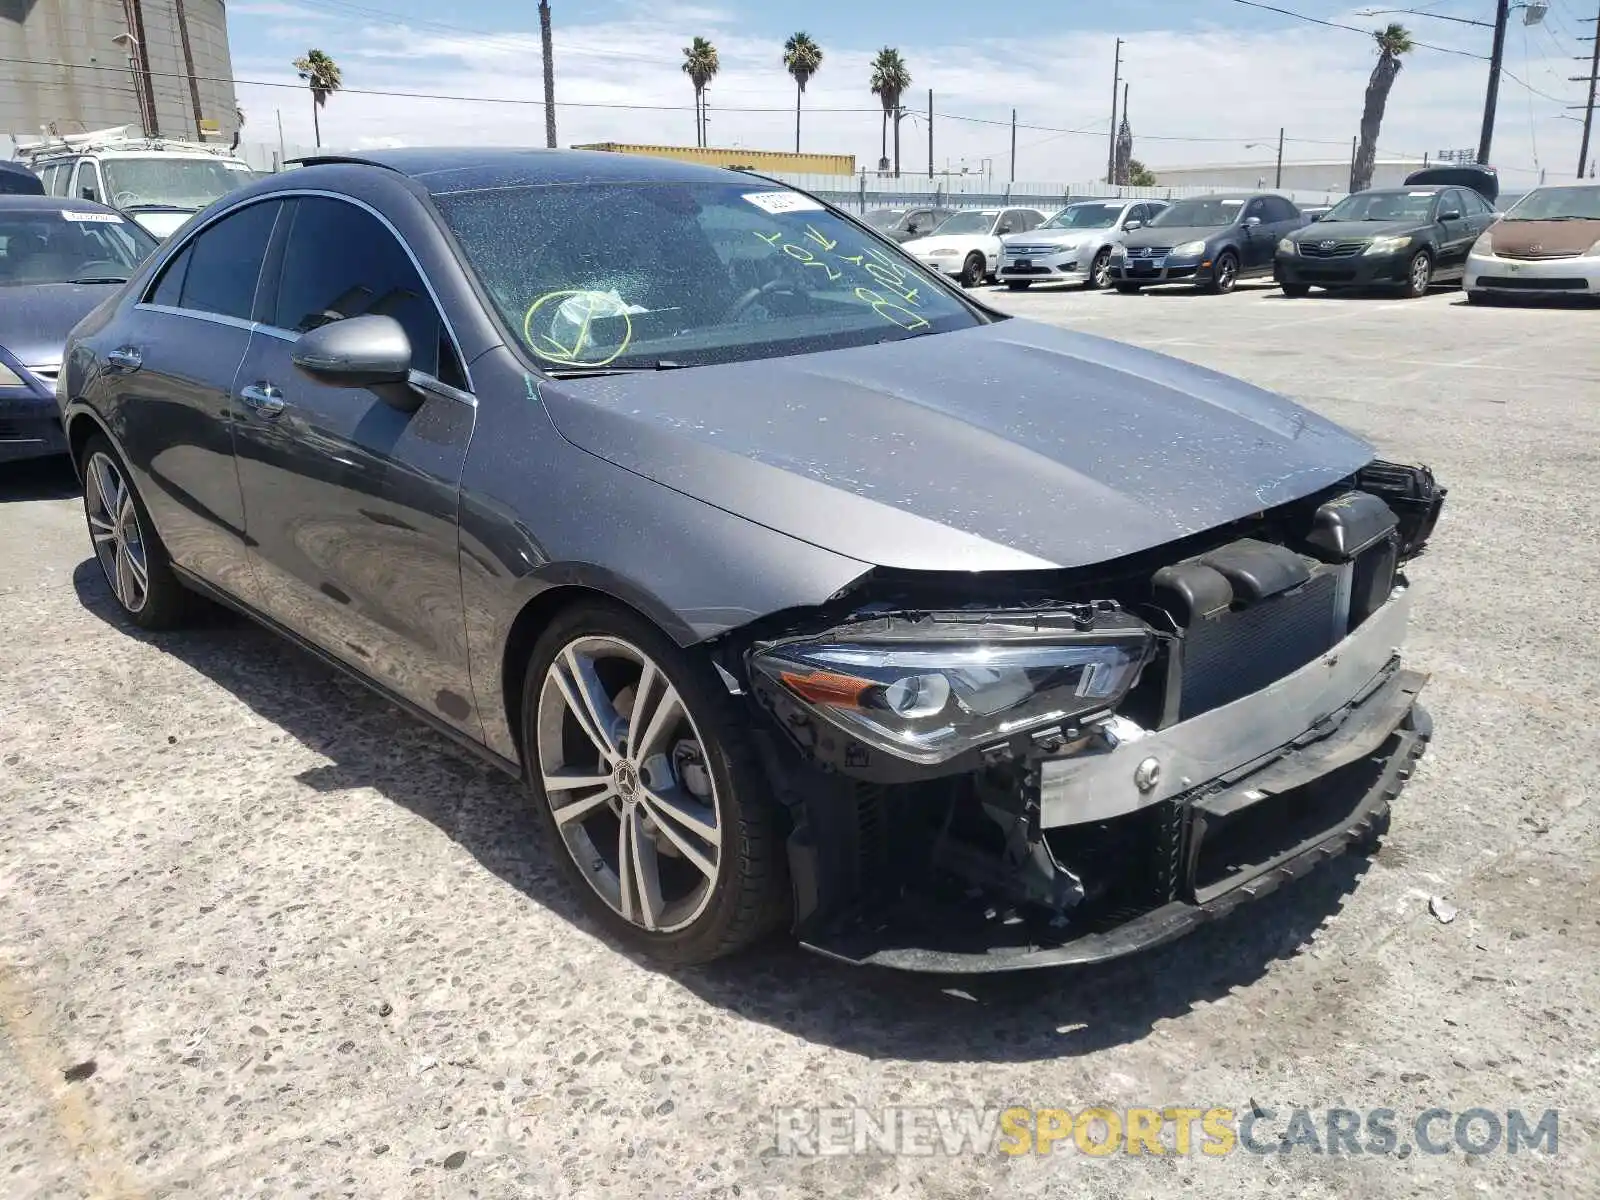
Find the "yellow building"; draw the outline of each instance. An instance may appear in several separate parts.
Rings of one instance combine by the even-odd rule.
[[[578,149],[668,158],[733,169],[746,169],[755,171],[829,175],[852,175],[856,172],[855,156],[843,154],[813,154],[744,149],[732,149],[602,142],[572,147]]]

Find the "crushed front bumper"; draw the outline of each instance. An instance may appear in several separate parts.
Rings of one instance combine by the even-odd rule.
[[[1074,837],[1133,821],[1151,834],[1143,862],[1158,883],[1150,901],[1056,919],[917,892],[805,932],[802,944],[827,956],[855,963],[926,972],[973,973],[1097,962],[1157,946],[1270,891],[1356,844],[1371,844],[1387,825],[1389,808],[1431,735],[1431,723],[1416,700],[1426,676],[1400,668],[1397,651],[1408,614],[1403,590],[1332,651],[1276,683],[1237,701],[1095,755],[1045,760],[1039,767],[1040,826],[1054,844],[1070,852]]]

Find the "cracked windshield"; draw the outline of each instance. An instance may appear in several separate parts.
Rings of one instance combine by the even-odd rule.
[[[156,205],[197,210],[250,180],[250,173],[213,159],[152,158],[109,159],[103,163],[108,194],[112,203],[125,209]]]
[[[753,182],[736,184],[524,187],[446,194],[436,200],[502,317],[542,363],[556,372],[690,366],[871,344],[973,326],[981,319],[913,263],[805,196]]]

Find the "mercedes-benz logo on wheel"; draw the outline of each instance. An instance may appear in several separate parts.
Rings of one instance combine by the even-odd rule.
[[[638,777],[632,764],[625,761],[617,766],[615,773],[615,785],[620,796],[625,800],[630,801],[634,799],[638,789]]]

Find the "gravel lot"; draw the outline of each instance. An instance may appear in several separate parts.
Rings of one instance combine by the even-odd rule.
[[[0,1192],[7,1196],[888,1196],[1320,1196],[1596,1195],[1600,1133],[1600,882],[1596,882],[1599,661],[1591,605],[1600,570],[1600,311],[1568,308],[1469,309],[1459,296],[1296,300],[1248,285],[1230,297],[987,292],[1015,313],[1149,345],[1280,390],[1368,435],[1387,456],[1430,462],[1453,491],[1432,550],[1416,565],[1411,664],[1428,671],[1437,738],[1375,859],[1338,861],[1259,906],[1166,949],[1102,969],[947,983],[842,969],[781,944],[717,968],[668,975],[599,942],[562,894],[519,791],[362,690],[250,626],[229,618],[183,636],[142,637],[121,626],[90,554],[71,480],[62,470],[6,468],[0,490]],[[1561,1110],[1558,1154],[1258,1155],[1088,1158],[1065,1143],[1052,1155],[782,1157],[775,1152],[775,1105],[1088,1105],[1268,1109],[1337,1107],[1426,1110]],[[1448,925],[1428,912],[1432,895],[1460,908]]]

